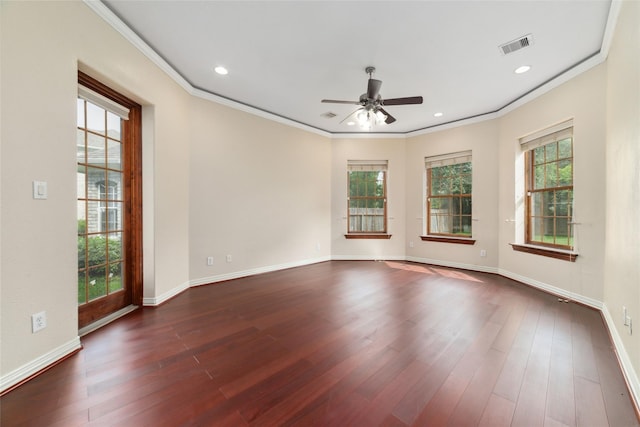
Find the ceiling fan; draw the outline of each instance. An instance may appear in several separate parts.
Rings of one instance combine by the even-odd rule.
[[[369,66],[364,70],[369,76],[367,92],[361,95],[358,101],[350,101],[323,99],[321,103],[352,104],[361,106],[357,110],[347,116],[342,122],[355,115],[356,119],[363,128],[369,129],[375,124],[383,124],[381,123],[391,124],[397,120],[387,112],[383,107],[388,106],[416,104],[422,104],[423,100],[422,96],[407,97],[401,98],[383,99],[379,93],[382,84],[382,80],[373,79],[372,75],[375,71],[375,67]]]

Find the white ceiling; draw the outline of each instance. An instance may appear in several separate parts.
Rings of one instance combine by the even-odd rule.
[[[374,77],[383,81],[380,93],[384,99],[423,95],[423,105],[390,106],[385,109],[397,119],[395,123],[374,128],[375,133],[407,133],[503,110],[532,92],[540,91],[566,73],[574,73],[601,56],[611,5],[611,0],[521,1],[269,1],[103,1],[104,4],[141,38],[194,88],[333,134],[361,131],[340,121],[357,108],[353,105],[323,104],[322,99],[357,100],[367,87],[366,65],[376,66]],[[534,45],[504,56],[499,45],[532,33]],[[217,75],[212,69],[219,64],[230,70],[227,76]],[[518,75],[513,71],[522,64],[533,67],[528,73]],[[328,111],[338,115],[330,120],[321,116]],[[442,118],[433,117],[435,112],[443,112]]]

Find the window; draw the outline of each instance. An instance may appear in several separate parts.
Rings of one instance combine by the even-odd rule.
[[[425,158],[426,176],[426,232],[427,236],[472,238],[472,164],[471,151]]]
[[[545,135],[521,140],[522,147],[525,151],[525,183],[526,187],[525,222],[525,243],[567,250],[573,250],[573,229],[572,225],[573,211],[573,131],[572,122],[566,122],[549,130]]]
[[[387,161],[348,161],[348,234],[378,234],[386,236],[387,229],[386,190],[387,168]]]

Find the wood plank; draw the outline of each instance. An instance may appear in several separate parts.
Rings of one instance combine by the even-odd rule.
[[[600,385],[582,377],[575,377],[576,411],[576,422],[577,426],[606,426],[610,425],[608,421],[601,388]]]
[[[554,320],[554,310],[547,307],[541,312],[523,378],[522,385],[513,418],[513,424],[518,425],[544,425],[551,356]]]
[[[515,409],[515,403],[509,400],[495,394],[492,394],[485,408],[482,416],[478,425],[480,427],[491,427],[512,426],[512,421],[513,413]]]

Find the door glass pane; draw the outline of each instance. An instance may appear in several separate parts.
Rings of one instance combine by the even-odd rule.
[[[86,268],[87,267],[86,262],[86,236],[80,234],[77,238],[78,260],[78,269],[81,270]]]
[[[107,134],[109,137],[119,141],[121,140],[121,118],[110,112],[107,112]]]
[[[80,199],[84,199],[87,197],[86,192],[86,167],[80,164],[77,168],[77,197]]]
[[[94,235],[88,237],[87,242],[87,259],[89,267],[94,267],[101,266],[103,274],[104,272],[104,266],[106,263],[107,240],[105,235]]]
[[[109,260],[110,264],[112,262],[121,261],[123,258],[123,248],[122,235],[121,231],[116,233],[111,233],[110,232],[108,242]]]
[[[122,262],[115,263],[111,263],[109,266],[108,284],[109,294],[119,290],[123,290],[122,275]]]
[[[105,110],[95,105],[88,102],[86,104],[87,108],[86,119],[87,129],[100,134],[104,135],[105,133],[106,120],[105,117]]]
[[[101,136],[91,133],[87,133],[87,157],[88,155],[87,163],[92,165],[104,167],[106,164],[106,155],[105,138]]]
[[[121,143],[109,139],[107,142],[107,167],[111,169],[122,170],[121,149]]]
[[[94,268],[88,270],[88,283],[89,299],[90,301],[103,296],[107,295],[106,288],[107,282],[105,272],[105,265],[100,267]]]
[[[108,171],[107,187],[108,185],[106,196],[107,200],[115,200],[122,201],[122,173],[118,172]]]
[[[99,201],[87,201],[87,209],[86,228],[88,233],[98,233],[104,231],[102,227],[102,220],[101,213],[103,209],[101,206]]]

